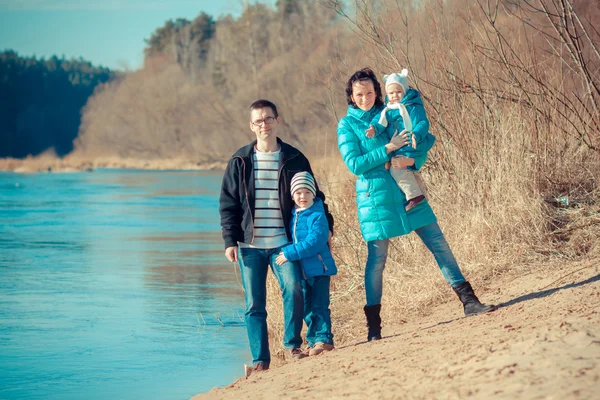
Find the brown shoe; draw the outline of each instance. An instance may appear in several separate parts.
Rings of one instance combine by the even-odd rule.
[[[409,200],[405,208],[406,213],[407,212],[411,210],[424,200],[425,200],[425,196],[424,195],[420,195],[416,197]]]
[[[317,342],[309,351],[309,356],[315,356],[320,354],[324,351],[330,351],[334,349],[334,345],[321,342]]]
[[[296,360],[304,358],[308,356],[301,348],[295,348],[289,351],[289,355],[291,358],[292,359]]]
[[[262,363],[258,363],[253,366],[244,365],[245,375],[247,379],[252,373],[257,372],[267,371],[269,368],[269,366]]]

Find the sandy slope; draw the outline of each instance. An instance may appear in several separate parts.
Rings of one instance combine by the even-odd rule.
[[[195,396],[193,400],[212,399],[311,399],[315,398],[378,399],[453,399],[457,398],[532,399],[600,399],[600,262],[588,260],[582,263],[571,263],[561,266],[542,266],[535,271],[519,278],[505,277],[480,297],[503,306],[498,311],[483,316],[464,318],[454,298],[436,308],[431,315],[424,317],[413,316],[406,324],[395,325],[390,321],[384,321],[384,341],[351,344],[322,355],[297,361],[239,380],[228,387]]]

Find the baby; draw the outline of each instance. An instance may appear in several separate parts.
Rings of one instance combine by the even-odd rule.
[[[406,197],[407,201],[405,208],[407,212],[413,209],[425,199],[424,190],[418,183],[421,179],[417,174],[418,170],[424,165],[427,159],[427,153],[433,145],[435,138],[429,131],[429,124],[420,93],[415,89],[409,87],[407,78],[408,70],[404,69],[399,73],[393,73],[383,77],[385,87],[387,103],[381,114],[376,116],[371,123],[366,135],[369,139],[384,132],[390,139],[399,131],[408,135],[410,143],[392,153],[392,157],[405,157],[414,159],[414,165],[404,168],[391,168],[390,173]]]

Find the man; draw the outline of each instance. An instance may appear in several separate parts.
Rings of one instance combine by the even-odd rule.
[[[300,347],[302,343],[301,332],[303,321],[303,301],[301,285],[301,268],[297,262],[287,262],[278,266],[275,261],[282,247],[291,242],[292,234],[289,223],[294,203],[290,191],[290,181],[295,174],[301,171],[312,172],[308,159],[298,150],[280,140],[276,135],[281,123],[275,104],[267,100],[257,100],[250,107],[250,128],[256,136],[256,141],[239,149],[230,159],[224,175],[220,198],[220,208],[222,233],[225,244],[225,257],[231,262],[239,262],[246,303],[245,318],[251,353],[253,358],[252,371],[261,371],[269,368],[270,358],[268,339],[266,303],[266,281],[269,264],[282,290],[284,321],[283,343],[292,358],[297,359],[305,356]],[[333,219],[326,204],[325,209],[331,233],[333,230]],[[316,185],[317,197],[326,199]]]

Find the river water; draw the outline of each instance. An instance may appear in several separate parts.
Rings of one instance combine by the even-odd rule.
[[[210,172],[99,170],[91,172],[29,175],[0,172],[0,399],[187,399],[197,393],[230,383],[243,375],[243,364],[251,359],[243,319],[243,297],[237,269],[224,259],[218,213],[218,197],[222,173]]]

